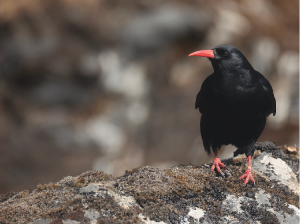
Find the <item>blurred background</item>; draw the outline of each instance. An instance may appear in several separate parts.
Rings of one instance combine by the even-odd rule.
[[[77,175],[88,170],[95,169],[121,176],[126,170],[145,165],[157,166],[163,168],[182,163],[200,164],[212,161],[204,152],[199,130],[200,112],[194,109],[195,99],[203,81],[214,70],[207,59],[187,56],[196,50],[210,49],[220,44],[232,44],[242,51],[256,70],[260,71],[272,84],[277,102],[277,113],[275,117],[269,117],[267,126],[258,141],[271,141],[279,145],[299,145],[299,26],[298,1],[264,0],[225,0],[213,1],[197,0],[176,1],[141,0],[129,1],[107,0],[53,0],[49,1],[31,0],[0,0],[0,193],[34,188],[40,183],[55,182],[69,175]],[[222,158],[231,157],[234,149],[228,145],[227,150],[221,150]]]

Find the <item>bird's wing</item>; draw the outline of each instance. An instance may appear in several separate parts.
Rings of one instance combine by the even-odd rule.
[[[258,72],[257,72],[259,75],[260,76],[259,81],[263,87],[263,89],[267,92],[268,100],[268,105],[265,106],[267,106],[268,114],[273,113],[273,116],[275,116],[276,112],[276,101],[274,96],[272,87],[268,80],[261,74]]]
[[[213,87],[213,74],[209,76],[208,76],[204,81],[198,94],[197,95],[195,105],[195,109],[199,109],[200,112],[203,113],[203,111],[207,104],[206,101],[210,99],[210,95]]]

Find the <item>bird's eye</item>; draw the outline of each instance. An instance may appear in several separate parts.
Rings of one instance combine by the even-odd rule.
[[[227,57],[229,54],[226,50],[224,53],[223,51],[223,56]]]

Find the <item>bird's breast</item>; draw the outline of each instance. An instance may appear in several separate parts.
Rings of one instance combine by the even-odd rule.
[[[259,89],[257,86],[251,86],[247,87],[236,85],[238,86],[233,86],[222,89],[218,89],[214,91],[214,95],[211,100],[214,102],[210,102],[214,105],[212,108],[218,108],[224,112],[222,113],[231,114],[234,116],[244,114],[251,114],[251,113],[255,116],[259,114],[261,109],[264,102],[264,97],[262,97],[263,93]]]
[[[257,100],[255,99],[260,97],[259,96],[257,89],[257,86],[253,85],[242,85],[237,83],[236,85],[226,85],[222,88],[219,88],[215,90],[215,96],[226,101],[243,101],[252,100]]]

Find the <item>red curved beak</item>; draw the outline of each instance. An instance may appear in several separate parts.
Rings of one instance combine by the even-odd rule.
[[[200,50],[202,51],[197,51],[190,54],[189,56],[199,56],[211,58],[214,58],[214,55],[213,50]]]

